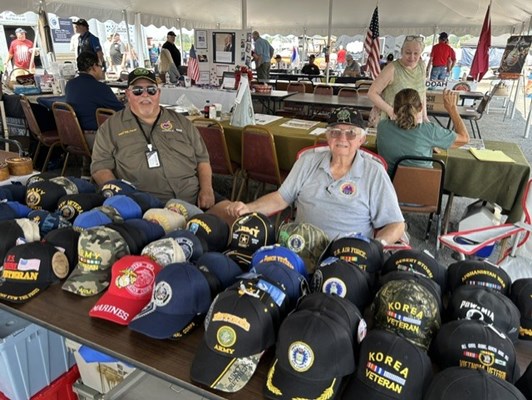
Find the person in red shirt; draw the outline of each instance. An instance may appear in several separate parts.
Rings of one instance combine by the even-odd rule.
[[[15,32],[17,38],[11,42],[9,49],[8,56],[5,62],[6,66],[10,64],[8,63],[13,59],[14,68],[21,68],[26,70],[30,70],[33,66],[32,51],[33,53],[33,42],[27,39],[26,38],[26,31],[22,28],[17,28]]]
[[[456,61],[456,56],[454,51],[448,44],[448,35],[445,31],[439,34],[439,43],[433,47],[431,54],[430,60],[428,64],[428,69],[432,65],[430,77],[431,80],[446,80],[448,77],[450,72],[454,66]]]
[[[342,47],[344,46],[340,46],[338,51],[337,52],[337,64],[342,68],[343,68],[346,62],[346,57],[347,51]]]

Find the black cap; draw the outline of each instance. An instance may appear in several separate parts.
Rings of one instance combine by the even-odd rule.
[[[525,396],[528,400],[532,399],[532,361],[531,361],[528,366],[525,372],[521,377],[515,384],[515,385]]]
[[[445,32],[441,32],[439,35],[439,40],[447,40],[448,38],[448,34]]]
[[[156,76],[155,76],[154,72],[145,68],[137,68],[135,69],[129,73],[128,78],[128,86],[130,86],[136,81],[141,79],[145,79],[155,84],[157,84]]]
[[[81,18],[76,21],[72,23],[75,25],[79,25],[87,27],[89,27],[89,26],[86,20]]]
[[[209,251],[221,252],[226,250],[229,236],[229,225],[222,219],[214,214],[204,213],[195,216],[188,220],[187,225],[187,229],[199,237],[203,238],[207,244]]]
[[[167,34],[167,36],[171,36],[176,37],[176,35],[173,31],[169,31]]]
[[[524,279],[519,279],[514,282],[511,288],[511,299],[518,308],[521,314],[520,321],[519,338],[525,340],[532,340],[532,278],[522,278]]]
[[[508,295],[511,284],[511,280],[508,274],[501,268],[495,265],[485,261],[469,260],[465,260],[451,264],[448,269],[448,279],[449,289],[452,293],[459,285],[469,285],[485,287],[499,291],[505,295]]]
[[[339,124],[343,124],[352,125],[363,129],[367,126],[363,119],[361,112],[351,107],[342,107],[334,110],[330,117],[328,121],[328,126],[334,126]]]
[[[249,213],[238,218],[232,225],[229,240],[229,250],[235,251],[229,255],[241,255],[245,257],[249,257],[250,261],[252,254],[263,246],[275,243],[275,227],[267,216],[259,213]]]

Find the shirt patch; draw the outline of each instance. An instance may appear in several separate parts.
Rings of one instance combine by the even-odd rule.
[[[161,123],[160,126],[161,130],[164,132],[169,132],[173,130],[173,125],[171,121],[169,120],[166,121]]]
[[[354,183],[355,182],[345,182],[347,183],[343,183],[340,187],[340,191],[343,195],[351,197],[352,196],[356,195],[356,187]]]

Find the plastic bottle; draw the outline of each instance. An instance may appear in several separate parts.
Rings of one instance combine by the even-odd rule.
[[[170,84],[171,83],[170,79],[170,75],[169,72],[166,72],[165,77],[165,82],[166,84]]]
[[[208,118],[212,119],[216,119],[216,106],[213,104],[212,103],[209,107],[209,113]]]
[[[496,226],[501,225],[502,221],[502,217],[501,212],[502,214],[502,208],[498,205],[494,204],[493,218],[492,221],[493,225]]]
[[[210,100],[206,100],[206,104],[205,104],[203,112],[205,117],[205,118],[209,118],[210,109],[211,103],[210,105]]]

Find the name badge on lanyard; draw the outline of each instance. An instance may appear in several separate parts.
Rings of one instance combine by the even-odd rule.
[[[148,149],[145,153],[148,166],[149,169],[157,168],[161,166],[158,152],[157,150],[153,148],[152,144],[148,144]]]

